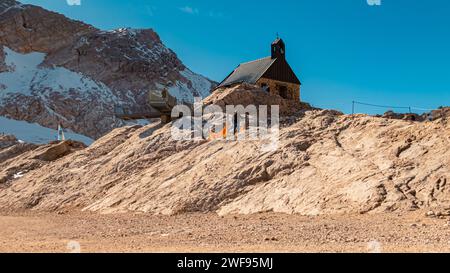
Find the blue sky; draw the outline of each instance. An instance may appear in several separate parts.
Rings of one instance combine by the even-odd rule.
[[[164,43],[176,52],[180,58],[189,68],[219,82],[240,63],[270,55],[270,44],[278,32],[287,44],[287,59],[302,81],[302,99],[319,107],[338,109],[347,112],[351,111],[351,104],[353,100],[379,104],[433,108],[443,105],[450,105],[450,15],[450,0],[381,0],[381,6],[369,6],[365,0],[203,0],[81,0],[81,6],[69,6],[66,0],[22,0],[23,3],[35,4],[64,14],[68,17],[84,21],[102,29],[112,29],[121,27],[152,28],[160,35]],[[356,111],[369,113],[382,112],[387,110],[358,106]]]

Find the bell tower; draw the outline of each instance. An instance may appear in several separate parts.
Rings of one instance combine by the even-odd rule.
[[[280,38],[278,38],[272,43],[271,48],[271,55],[272,59],[281,58],[281,59],[285,59],[285,45],[284,41]]]

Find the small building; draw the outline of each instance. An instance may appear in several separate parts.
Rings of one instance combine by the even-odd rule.
[[[218,88],[231,86],[242,83],[247,83],[260,86],[268,92],[279,95],[285,99],[292,100],[300,100],[300,89],[301,83],[300,81],[286,60],[286,53],[285,44],[282,39],[278,38],[271,44],[271,56],[250,62],[240,64],[236,69],[219,84]]]

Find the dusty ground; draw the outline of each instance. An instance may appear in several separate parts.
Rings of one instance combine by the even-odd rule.
[[[448,219],[426,218],[423,212],[418,212],[403,214],[354,215],[350,216],[326,216],[308,217],[296,215],[272,214],[260,214],[248,216],[229,216],[221,217],[214,214],[188,214],[177,216],[158,216],[130,214],[110,215],[101,215],[85,213],[55,214],[25,212],[21,214],[0,213],[0,252],[70,252],[76,245],[70,241],[80,242],[81,252],[371,252],[375,251],[390,252],[450,252],[450,229],[447,225]]]

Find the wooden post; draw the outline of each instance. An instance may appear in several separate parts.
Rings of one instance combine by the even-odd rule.
[[[352,101],[352,115],[356,114],[355,113],[355,101]]]

